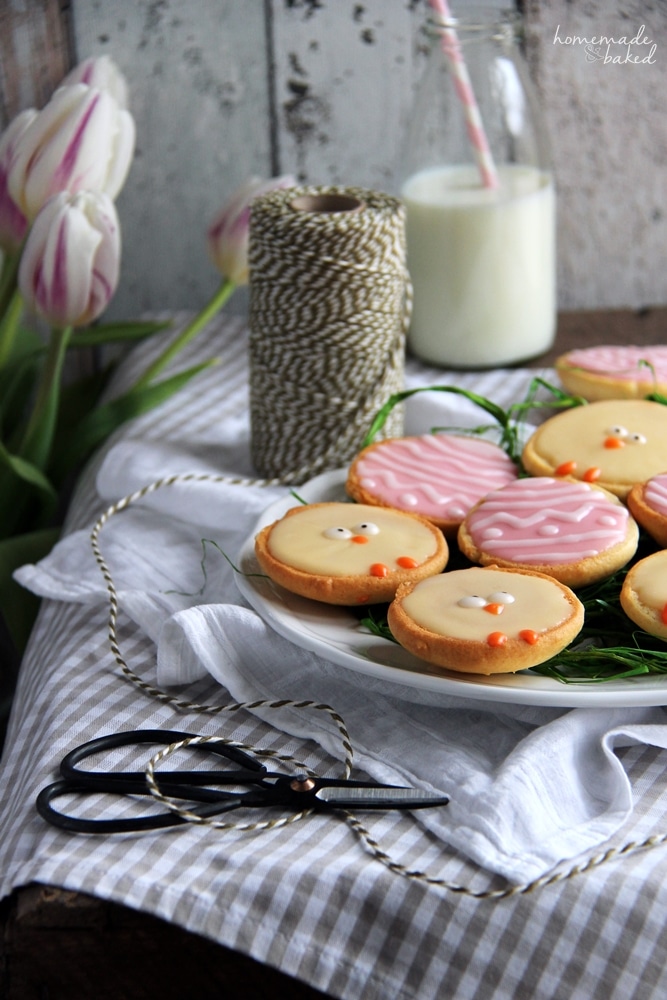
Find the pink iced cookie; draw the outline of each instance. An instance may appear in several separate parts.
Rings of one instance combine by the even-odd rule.
[[[350,467],[346,487],[348,494],[358,502],[394,508],[421,515],[440,527],[446,535],[454,535],[467,512],[485,494],[515,480],[517,476],[516,466],[500,447],[490,442],[460,435],[427,434],[422,436],[395,438],[373,444],[362,450]]]
[[[608,576],[627,563],[637,549],[638,526],[623,504],[615,497],[600,488],[585,483],[537,477],[519,480],[484,497],[467,516],[460,528],[458,538],[460,548],[472,562],[503,567],[531,568],[551,576],[570,587],[583,586]]]
[[[606,399],[641,398],[652,392],[667,394],[667,345],[641,346],[603,346],[572,350],[557,359],[556,367],[563,385],[569,393],[582,396],[589,401]]]
[[[662,548],[667,548],[667,473],[654,476],[644,483],[639,483],[635,485],[628,495],[627,502],[630,510],[640,526],[644,528]]]

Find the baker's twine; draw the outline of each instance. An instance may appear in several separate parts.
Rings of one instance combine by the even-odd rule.
[[[334,187],[294,188],[270,192],[252,202],[249,250],[250,292],[250,377],[251,453],[255,467],[262,476],[283,477],[288,470],[300,470],[294,484],[348,463],[359,450],[374,415],[404,384],[405,337],[411,313],[412,293],[406,263],[404,208],[399,200],[369,189]],[[384,436],[402,435],[402,409],[394,410],[383,431]]]
[[[124,677],[145,694],[179,711],[214,715],[242,710],[293,708],[297,710],[323,712],[329,716],[337,729],[344,755],[344,779],[352,773],[354,752],[346,725],[342,717],[328,704],[305,699],[297,701],[283,699],[212,705],[180,699],[140,678],[128,665],[121,651],[117,631],[119,602],[112,576],[101,550],[99,540],[102,530],[111,518],[156,491],[182,483],[199,482],[222,483],[241,486],[268,487],[276,484],[276,480],[237,478],[204,473],[172,475],[155,481],[112,504],[99,518],[93,527],[90,538],[96,562],[105,580],[109,602],[108,635],[111,651]],[[641,841],[631,841],[618,848],[612,847],[566,869],[553,871],[526,883],[498,889],[475,890],[406,866],[394,860],[380,845],[356,816],[348,810],[340,810],[352,830],[363,842],[373,857],[395,874],[480,900],[500,900],[530,893],[538,889],[559,883],[592,870],[613,859],[625,857],[645,849],[662,845],[667,842],[667,833],[652,835]],[[161,792],[155,766],[181,748],[218,742],[294,766],[297,772],[316,776],[314,772],[292,756],[268,749],[262,749],[219,736],[192,736],[163,748],[149,760],[146,769],[147,786],[153,796],[167,808],[193,823],[224,829],[256,831],[281,827],[300,820],[312,814],[312,809],[263,821],[232,823],[201,816]]]

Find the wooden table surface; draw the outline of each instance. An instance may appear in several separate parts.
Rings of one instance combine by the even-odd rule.
[[[274,970],[145,913],[134,912],[113,903],[47,886],[31,886],[18,890],[0,905],[0,995],[10,1000],[88,1000],[94,995],[96,1000],[150,1000],[157,995],[166,1000],[196,995],[201,1000],[222,996],[229,1000],[269,995],[278,1000],[314,1000],[325,995]],[[626,310],[588,311],[560,314],[554,349],[529,363],[534,366],[550,366],[558,355],[572,348],[609,344],[667,344],[667,306],[636,311]]]

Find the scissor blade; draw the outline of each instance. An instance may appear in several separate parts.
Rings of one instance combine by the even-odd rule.
[[[318,789],[314,797],[321,802],[335,808],[407,809],[414,809],[447,804],[450,797],[439,793],[430,793],[420,789],[405,787],[353,787],[330,785]]]

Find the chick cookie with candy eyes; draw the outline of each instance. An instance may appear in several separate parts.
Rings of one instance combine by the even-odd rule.
[[[274,582],[299,595],[329,604],[353,606],[391,601],[401,582],[419,580],[442,571],[449,559],[448,545],[441,531],[424,518],[396,510],[342,502],[308,504],[290,509],[284,517],[261,530],[255,540],[255,553],[262,569]]]
[[[584,623],[584,608],[576,596],[567,586],[544,574],[526,570],[474,567],[449,572],[419,582],[402,584],[388,610],[388,623],[394,638],[412,654],[434,665],[453,671],[487,675],[514,672],[532,667],[544,662],[559,652],[578,635]]]
[[[620,603],[627,616],[636,624],[645,631],[667,641],[667,550],[663,549],[638,561],[626,574],[620,595]]]
[[[545,421],[530,437],[523,450],[522,461],[527,471],[534,476],[554,476],[594,483],[625,500],[633,486],[667,469],[667,406],[653,401],[624,399],[598,401],[563,411]]]

